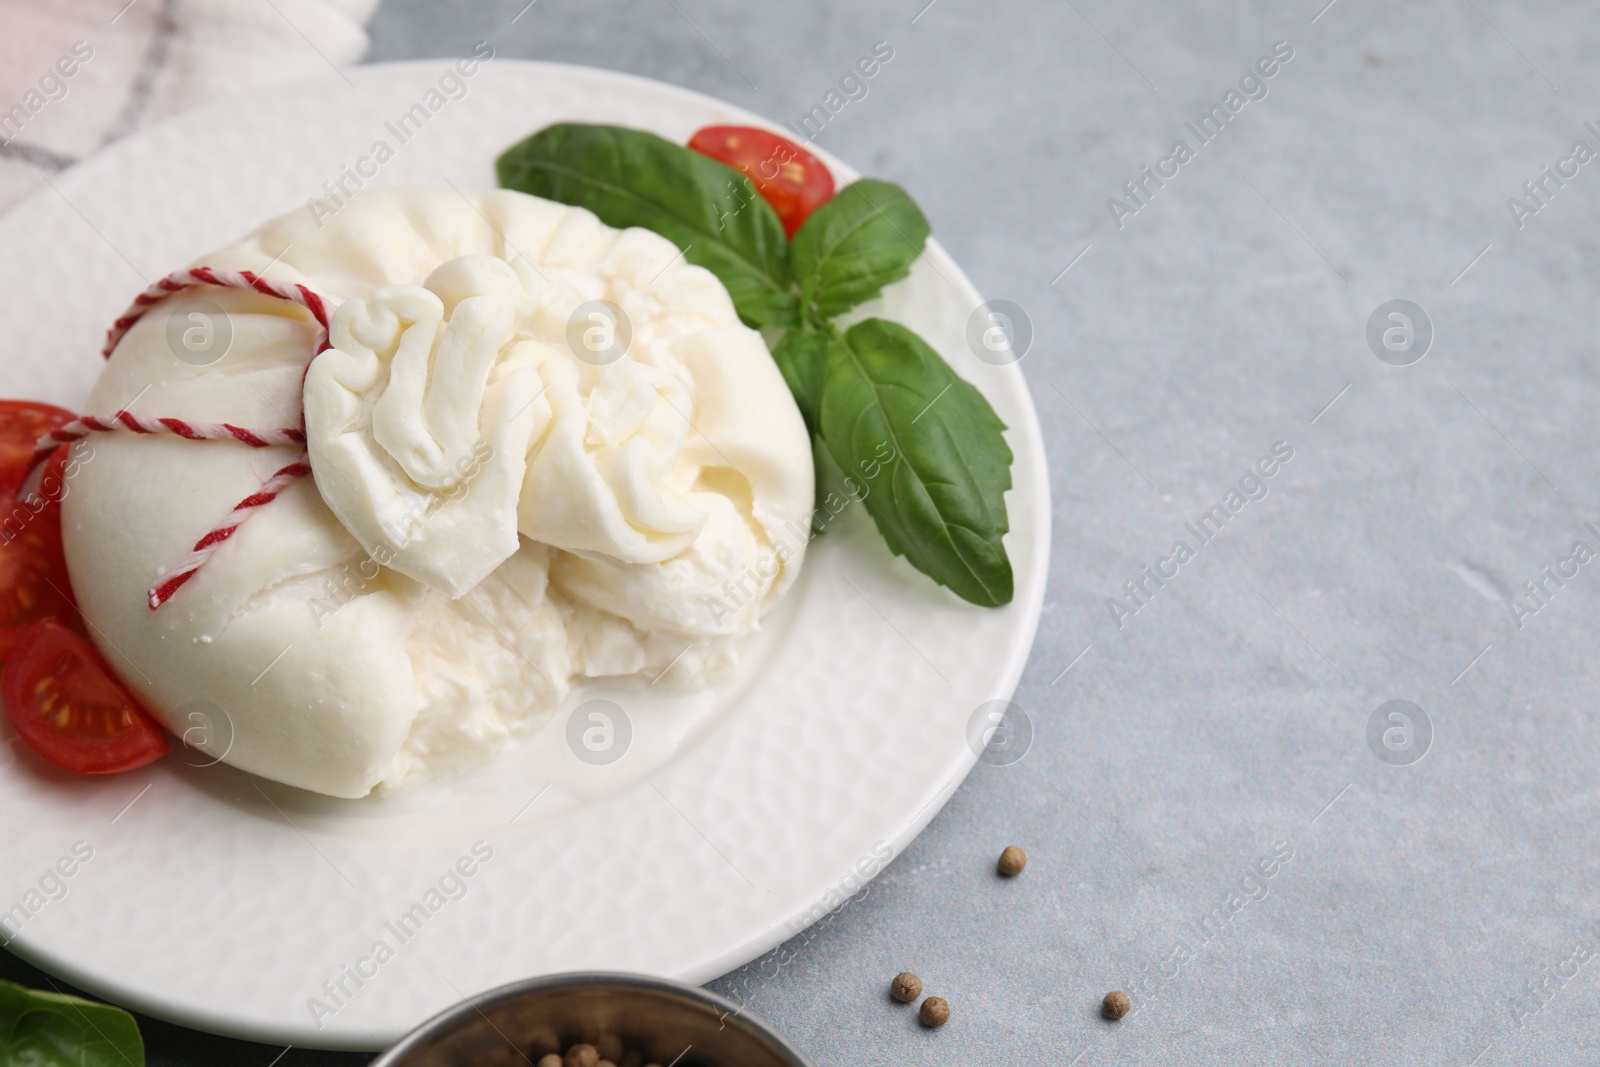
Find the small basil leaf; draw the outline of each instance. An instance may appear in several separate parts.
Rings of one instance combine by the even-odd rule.
[[[814,437],[818,431],[818,419],[827,364],[828,334],[818,330],[803,328],[789,331],[773,349],[772,353],[804,419],[808,430]]]
[[[877,296],[883,287],[906,276],[913,261],[922,253],[929,230],[928,222],[904,189],[892,183],[864,178],[848,186],[814,211],[795,235],[791,249],[791,264],[801,288],[801,308],[829,319]]]
[[[549,126],[506,150],[497,161],[497,175],[502,186],[589,210],[608,225],[619,228],[634,226],[650,229],[679,245],[687,261],[710,269],[725,285],[739,314],[748,325],[788,326],[796,322],[797,304],[792,288],[786,236],[776,213],[743,174],[719,162],[650,133],[613,126],[563,123]]]
[[[819,420],[824,444],[843,470],[873,476],[876,488],[865,497],[865,504],[892,551],[907,558],[916,568],[972,603],[990,607],[1008,603],[1013,595],[1013,571],[1001,538],[1009,528],[1003,495],[1011,487],[1011,452],[1003,437],[1004,425],[979,391],[955,374],[940,356],[911,330],[887,320],[869,319],[855,325],[830,345]],[[889,468],[884,480],[874,463]]]
[[[145,1060],[143,1043],[132,1015],[111,1006],[64,995],[28,990],[12,983],[0,981],[0,1064],[26,1064],[41,1067],[143,1067]]]

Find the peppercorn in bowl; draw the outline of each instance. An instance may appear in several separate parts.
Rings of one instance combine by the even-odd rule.
[[[372,1067],[492,1067],[533,1064],[537,1067],[667,1067],[721,1067],[811,1067],[811,1063],[777,1033],[733,1003],[697,987],[641,975],[581,971],[514,983],[476,995],[432,1018],[373,1063]]]

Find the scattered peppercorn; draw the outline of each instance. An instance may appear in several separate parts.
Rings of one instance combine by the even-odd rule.
[[[917,999],[921,994],[923,988],[921,979],[915,974],[908,972],[902,972],[895,977],[891,985],[891,994],[894,999],[902,1003],[909,1003]]]
[[[997,863],[997,869],[1000,874],[1006,877],[1013,877],[1021,873],[1027,862],[1027,857],[1024,851],[1015,846],[1007,846],[1002,852]]]
[[[564,1058],[564,1067],[597,1067],[600,1057],[595,1047],[586,1043],[582,1043],[573,1046],[568,1049]]]
[[[1131,1007],[1131,1001],[1127,994],[1121,991],[1113,991],[1105,995],[1102,1004],[1102,1013],[1108,1019],[1114,1021],[1121,1019],[1128,1014]]]
[[[945,999],[938,997],[930,997],[922,1002],[919,1013],[919,1019],[923,1025],[931,1028],[942,1026],[948,1021],[950,1014],[949,1006]]]

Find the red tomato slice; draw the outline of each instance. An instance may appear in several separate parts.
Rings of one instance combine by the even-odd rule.
[[[48,762],[69,771],[94,774],[120,772],[143,766],[170,752],[170,744],[162,728],[137,704],[89,642],[58,620],[48,619],[35,623],[21,634],[4,669],[3,697],[10,720],[26,743]]]
[[[27,472],[34,445],[39,438],[76,417],[72,413],[50,405],[26,401],[0,400],[0,491],[16,495]]]
[[[21,632],[42,619],[58,618],[76,626],[77,613],[62,547],[60,502],[66,490],[67,445],[62,447],[47,461],[40,483],[42,493],[22,500],[12,493],[0,493],[0,662],[7,660]]]
[[[759,128],[734,126],[712,126],[699,129],[687,143],[689,148],[743,172],[754,184],[758,192],[776,211],[788,237],[792,238],[803,222],[818,207],[832,198],[835,192],[834,180],[823,163],[802,147],[785,138]]]

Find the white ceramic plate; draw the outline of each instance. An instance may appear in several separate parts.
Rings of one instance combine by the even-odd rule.
[[[986,395],[1006,423],[1016,457],[1007,544],[1016,572],[1016,601],[999,611],[971,607],[892,558],[858,505],[811,549],[803,574],[753,651],[737,684],[695,697],[670,699],[642,684],[583,690],[567,704],[605,694],[628,710],[635,736],[626,756],[605,768],[581,763],[564,742],[566,714],[474,776],[360,801],[336,801],[255,779],[184,750],[140,772],[98,780],[43,769],[5,724],[0,769],[0,918],[9,911],[12,950],[70,981],[127,1006],[213,1032],[311,1047],[378,1048],[460,997],[515,979],[568,969],[628,970],[703,982],[746,963],[791,936],[883,867],[932,817],[977,759],[967,729],[976,708],[1012,694],[1031,646],[1046,582],[1049,509],[1045,460],[1035,413],[1019,370],[977,360],[964,336],[981,296],[933,242],[907,279],[865,310],[910,324]],[[386,124],[424,99],[450,67],[443,61],[360,68],[344,79],[268,92],[190,114],[118,145],[71,171],[0,219],[0,394],[77,406],[99,371],[102,331],[142,285],[319,194],[383,138],[397,153],[367,184],[491,188],[495,155],[530,132],[558,119],[609,122],[653,130],[680,143],[703,124],[762,121],[719,101],[645,80],[587,68],[493,60],[402,146]],[[857,175],[830,158],[841,182]]]

